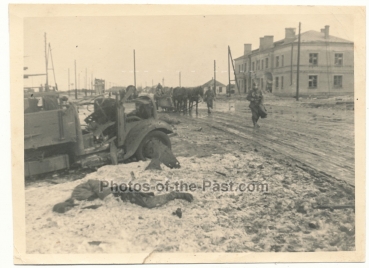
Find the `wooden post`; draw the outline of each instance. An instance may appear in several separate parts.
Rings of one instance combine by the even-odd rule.
[[[134,85],[136,88],[136,75],[135,60],[135,50],[133,51],[134,63]]]
[[[297,64],[297,71],[296,88],[296,101],[299,101],[299,78],[300,56],[300,43],[301,39],[300,41],[301,36],[300,38],[301,28],[301,22],[299,22],[299,28],[298,43],[298,47]]]
[[[228,45],[228,75],[229,81],[227,93],[227,96],[230,96],[231,87],[230,70],[230,54],[229,52],[230,48]]]
[[[214,60],[214,93],[216,97],[216,60]]]
[[[46,72],[46,76],[45,91],[48,91],[48,61],[47,46],[47,40],[46,33],[44,33],[45,50],[45,64]]]
[[[70,94],[70,70],[68,67],[68,97]]]
[[[76,73],[77,75],[76,66],[76,59],[75,61],[75,99],[77,99],[77,76]]]
[[[85,96],[87,96],[87,67],[85,70]]]

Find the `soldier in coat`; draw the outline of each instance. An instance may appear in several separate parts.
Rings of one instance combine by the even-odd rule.
[[[210,86],[207,91],[205,93],[205,97],[207,104],[208,109],[208,113],[211,113],[210,108],[213,109],[213,101],[215,97],[214,91],[213,91]]]
[[[261,115],[260,114],[260,104],[264,103],[263,102],[263,98],[264,98],[262,93],[260,89],[259,91],[257,84],[253,84],[253,88],[252,89],[248,94],[247,98],[246,99],[250,101],[250,105],[249,106],[251,110],[252,114],[252,121],[255,129],[260,127],[257,123]]]

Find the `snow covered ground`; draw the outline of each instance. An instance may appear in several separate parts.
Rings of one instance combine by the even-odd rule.
[[[355,212],[351,209],[336,210],[314,209],[313,204],[346,204],[354,202],[353,188],[337,181],[331,181],[316,177],[294,166],[282,165],[276,161],[252,151],[216,154],[200,158],[192,157],[178,157],[182,169],[169,169],[163,166],[163,171],[144,171],[149,162],[138,162],[113,166],[105,166],[79,180],[53,185],[31,186],[26,189],[26,235],[27,253],[116,253],[139,252],[226,252],[315,251],[328,251],[355,250]],[[103,200],[85,201],[64,214],[52,213],[52,206],[67,199],[75,186],[90,179],[113,181],[117,183],[132,181],[131,172],[136,176],[134,183],[147,183],[154,186],[169,180],[170,184],[180,181],[197,184],[196,190],[192,192],[195,200],[191,203],[181,200],[172,201],[162,207],[151,209],[143,208],[137,205],[123,202],[111,195]],[[205,180],[214,185],[218,183],[268,183],[268,191],[257,190],[240,192],[236,186],[237,191],[218,191],[211,188],[201,189]],[[93,204],[102,204],[97,210],[80,208]],[[183,213],[182,219],[172,214],[177,208],[181,208]],[[154,191],[158,195],[164,192]]]

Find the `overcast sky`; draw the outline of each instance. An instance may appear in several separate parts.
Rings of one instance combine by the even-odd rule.
[[[121,85],[126,86],[134,83],[133,68],[133,48],[136,53],[136,78],[137,86],[148,86],[164,81],[165,86],[179,86],[179,71],[181,71],[182,86],[195,86],[203,84],[213,77],[214,59],[217,65],[217,79],[224,84],[228,84],[227,45],[231,47],[233,58],[237,58],[243,54],[243,43],[252,43],[252,49],[257,49],[259,45],[259,37],[266,35],[274,35],[274,41],[284,39],[285,27],[295,27],[298,32],[298,23],[302,22],[302,32],[313,30],[319,31],[326,25],[330,25],[330,34],[339,37],[353,41],[353,18],[349,15],[287,15],[199,16],[88,17],[27,18],[24,22],[24,63],[28,68],[27,73],[44,73],[45,68],[44,45],[44,33],[47,32],[47,40],[51,45],[56,78],[60,90],[68,90],[68,67],[70,71],[70,83],[74,83],[75,79],[74,68],[74,59],[77,63],[77,84],[79,80],[80,88],[85,87],[85,79],[86,69],[89,83],[91,77],[105,79],[107,87]],[[41,76],[25,79],[25,86],[37,86],[45,82],[45,78]],[[49,84],[54,85],[53,73],[49,71]]]

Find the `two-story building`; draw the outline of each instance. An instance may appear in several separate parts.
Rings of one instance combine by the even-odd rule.
[[[313,30],[301,33],[300,38],[299,90],[299,96],[354,94],[354,43],[350,41],[329,35],[329,26],[326,26],[319,32]],[[295,28],[285,28],[285,39],[274,42],[273,36],[265,36],[260,38],[260,44],[258,49],[252,50],[251,44],[244,44],[244,55],[235,59],[236,77],[241,92],[246,92],[251,89],[252,84],[255,83],[263,90],[268,91],[281,96],[296,96],[296,90],[297,66],[298,44],[298,36]]]

